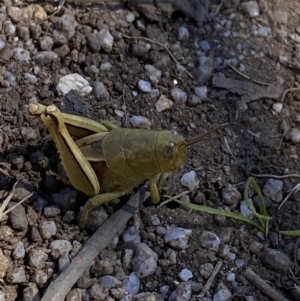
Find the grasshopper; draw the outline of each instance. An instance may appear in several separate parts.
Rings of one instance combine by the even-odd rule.
[[[90,209],[96,207],[120,197],[130,192],[136,187],[148,180],[151,198],[153,203],[158,203],[160,199],[159,190],[157,184],[157,176],[173,171],[182,165],[186,159],[188,146],[199,141],[211,131],[188,142],[182,135],[166,130],[159,131],[138,129],[120,128],[112,123],[105,121],[100,123],[84,117],[63,113],[54,105],[45,106],[37,103],[30,103],[28,110],[31,116],[40,118],[51,134],[56,145],[63,165],[70,182],[75,188],[91,197],[84,206],[79,223],[79,228],[84,228]],[[74,141],[71,135],[79,139]]]

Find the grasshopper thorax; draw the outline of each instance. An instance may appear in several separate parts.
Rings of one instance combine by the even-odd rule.
[[[158,133],[156,145],[156,157],[160,166],[161,172],[170,172],[183,165],[186,159],[187,155],[187,144],[185,139],[182,135],[169,131],[159,131]]]

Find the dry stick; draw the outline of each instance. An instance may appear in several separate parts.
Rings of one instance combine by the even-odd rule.
[[[290,301],[283,296],[283,295],[278,292],[268,284],[258,275],[250,268],[248,268],[243,272],[243,276],[246,278],[253,284],[261,291],[271,299],[275,301]]]
[[[278,208],[279,211],[285,203],[290,197],[292,194],[297,192],[300,188],[300,183],[298,183],[294,188],[289,191],[288,190],[288,194],[285,198],[281,203],[279,207]]]
[[[268,178],[282,179],[289,178],[300,178],[300,174],[290,174],[284,175],[278,176],[280,175],[266,174],[257,174],[251,173],[249,174],[255,177]]]
[[[165,48],[165,49],[173,60],[179,66],[193,79],[194,79],[193,75],[183,66],[179,63],[169,49],[162,43],[145,37],[137,36],[129,36],[124,34],[120,32],[119,33],[126,38],[131,39],[139,39],[148,41],[156,44],[161,46]]]
[[[125,225],[139,206],[139,204],[149,197],[150,193],[146,192],[143,199],[140,200],[140,195],[141,189],[132,197],[131,197],[128,203],[110,217],[92,236],[87,242],[82,249],[76,256],[70,264],[49,286],[41,301],[63,301],[68,293],[69,293],[72,287],[81,276],[89,267],[101,250],[105,248]]]
[[[281,97],[280,102],[283,102],[285,98],[287,93],[290,92],[296,92],[294,93],[300,92],[300,88],[298,87],[294,87],[296,88],[290,88],[285,90]]]
[[[206,293],[210,288],[217,274],[218,274],[223,262],[221,261],[219,261],[216,265],[211,275],[206,283],[202,289],[201,292],[197,297],[197,299],[202,299]]]

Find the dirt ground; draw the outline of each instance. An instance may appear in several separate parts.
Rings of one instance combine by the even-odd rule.
[[[38,102],[45,105],[56,104],[62,111],[91,118],[97,121],[109,120],[120,126],[131,127],[131,116],[143,116],[150,120],[152,129],[175,129],[186,137],[197,136],[221,124],[228,124],[219,133],[223,138],[203,141],[190,147],[186,163],[167,178],[164,194],[174,196],[186,190],[180,183],[181,175],[194,170],[200,183],[197,190],[189,193],[184,200],[239,213],[241,197],[231,203],[224,202],[223,188],[234,187],[242,194],[247,178],[252,175],[297,175],[300,167],[298,158],[300,117],[299,94],[291,92],[282,97],[284,89],[299,87],[300,30],[299,23],[300,3],[294,0],[280,1],[258,1],[260,15],[252,18],[239,0],[210,1],[208,14],[202,25],[177,7],[169,17],[157,7],[148,14],[137,5],[118,10],[101,5],[78,5],[66,3],[56,15],[45,21],[39,21],[37,12],[29,22],[12,17],[9,7],[27,8],[33,1],[12,3],[7,0],[0,4],[0,40],[6,43],[0,54],[0,197],[4,200],[16,180],[20,179],[12,204],[33,192],[33,196],[2,219],[0,227],[0,254],[4,267],[0,267],[0,300],[40,300],[49,285],[59,272],[59,259],[52,256],[50,244],[55,240],[68,240],[73,247],[68,256],[71,261],[77,251],[76,244],[82,246],[94,231],[87,230],[73,230],[79,210],[88,197],[59,181],[55,173],[60,159],[53,141],[42,122],[28,115],[29,102]],[[255,228],[233,220],[192,211],[171,204],[158,208],[148,200],[126,227],[140,223],[138,231],[141,241],[150,247],[158,256],[158,265],[154,273],[140,280],[139,292],[159,293],[165,299],[177,299],[171,295],[182,280],[178,275],[184,269],[191,271],[191,295],[187,297],[178,293],[177,300],[272,300],[246,279],[243,273],[249,267],[285,298],[276,300],[300,300],[300,248],[297,237],[283,235],[278,231],[300,229],[300,213],[299,192],[291,195],[279,211],[278,206],[291,189],[299,183],[299,177],[285,176],[283,180],[282,196],[279,203],[267,199],[267,210],[272,219],[269,224],[269,233],[267,238]],[[176,251],[176,264],[166,263],[168,247],[152,218],[157,216],[163,229],[178,227],[192,230],[187,249]],[[97,298],[90,289],[98,280],[94,261],[91,269],[80,279],[93,279],[85,286],[78,281],[67,300],[125,300],[125,295],[110,294]],[[91,94],[85,96],[72,90],[65,96],[59,95],[56,88],[62,76],[73,73],[81,74],[94,88]],[[77,24],[74,35],[61,42],[54,35],[61,17],[67,14],[74,14]],[[107,28],[115,39],[111,51],[97,50],[87,36]],[[141,91],[138,87],[140,79],[150,82],[144,65],[152,65],[163,72],[159,81],[152,84],[158,95]],[[40,39],[44,36],[52,37],[56,42],[48,49],[59,55],[49,63],[41,64],[36,56],[42,51]],[[124,259],[124,250],[131,248],[122,241],[122,232],[114,249],[109,251],[109,259],[114,258],[111,275],[118,278],[116,265]],[[204,276],[201,265],[210,263],[215,267],[222,260],[222,265],[204,297],[200,295],[208,277]],[[291,270],[276,268],[276,263],[270,266],[265,258],[270,250],[278,250],[284,258],[282,265],[291,266]],[[202,233],[209,230],[221,239],[218,251],[204,247]],[[47,257],[43,266],[38,267],[30,263],[33,250],[42,250]],[[162,94],[174,102],[170,109],[158,113],[156,103]],[[170,93],[175,86],[187,93],[189,101],[175,101]],[[54,12],[58,2],[39,2],[48,15]],[[121,204],[117,201],[103,207],[105,219]],[[28,60],[17,60],[17,47],[26,49],[31,56]],[[107,90],[99,96],[95,92],[94,82],[103,83]],[[232,295],[227,297],[217,296],[221,282]],[[207,87],[207,97],[196,96],[195,87]],[[26,252],[22,256],[16,256],[16,245],[22,241]],[[188,38],[179,38],[178,32],[182,26],[190,33]],[[255,177],[261,189],[271,177]],[[278,11],[287,12],[288,21],[275,16]],[[133,270],[130,264],[119,274],[130,275]],[[17,27],[15,33],[10,32],[8,20]],[[53,224],[44,224],[49,221],[54,222],[55,231],[47,236]],[[215,78],[230,79],[223,86]],[[106,258],[105,252],[99,255],[96,263]],[[100,66],[108,61],[111,65],[109,69]],[[162,45],[166,45],[174,56],[170,56]],[[226,247],[233,258],[223,254]],[[126,202],[130,196],[124,196],[120,202]],[[176,62],[185,67],[188,72],[178,67]],[[234,272],[234,282],[227,276]],[[144,37],[148,39],[136,39],[132,37]]]

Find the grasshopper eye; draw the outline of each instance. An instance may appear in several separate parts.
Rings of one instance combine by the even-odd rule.
[[[166,145],[164,149],[164,157],[169,160],[172,160],[173,158],[175,147],[174,148],[174,143],[170,143]]]

